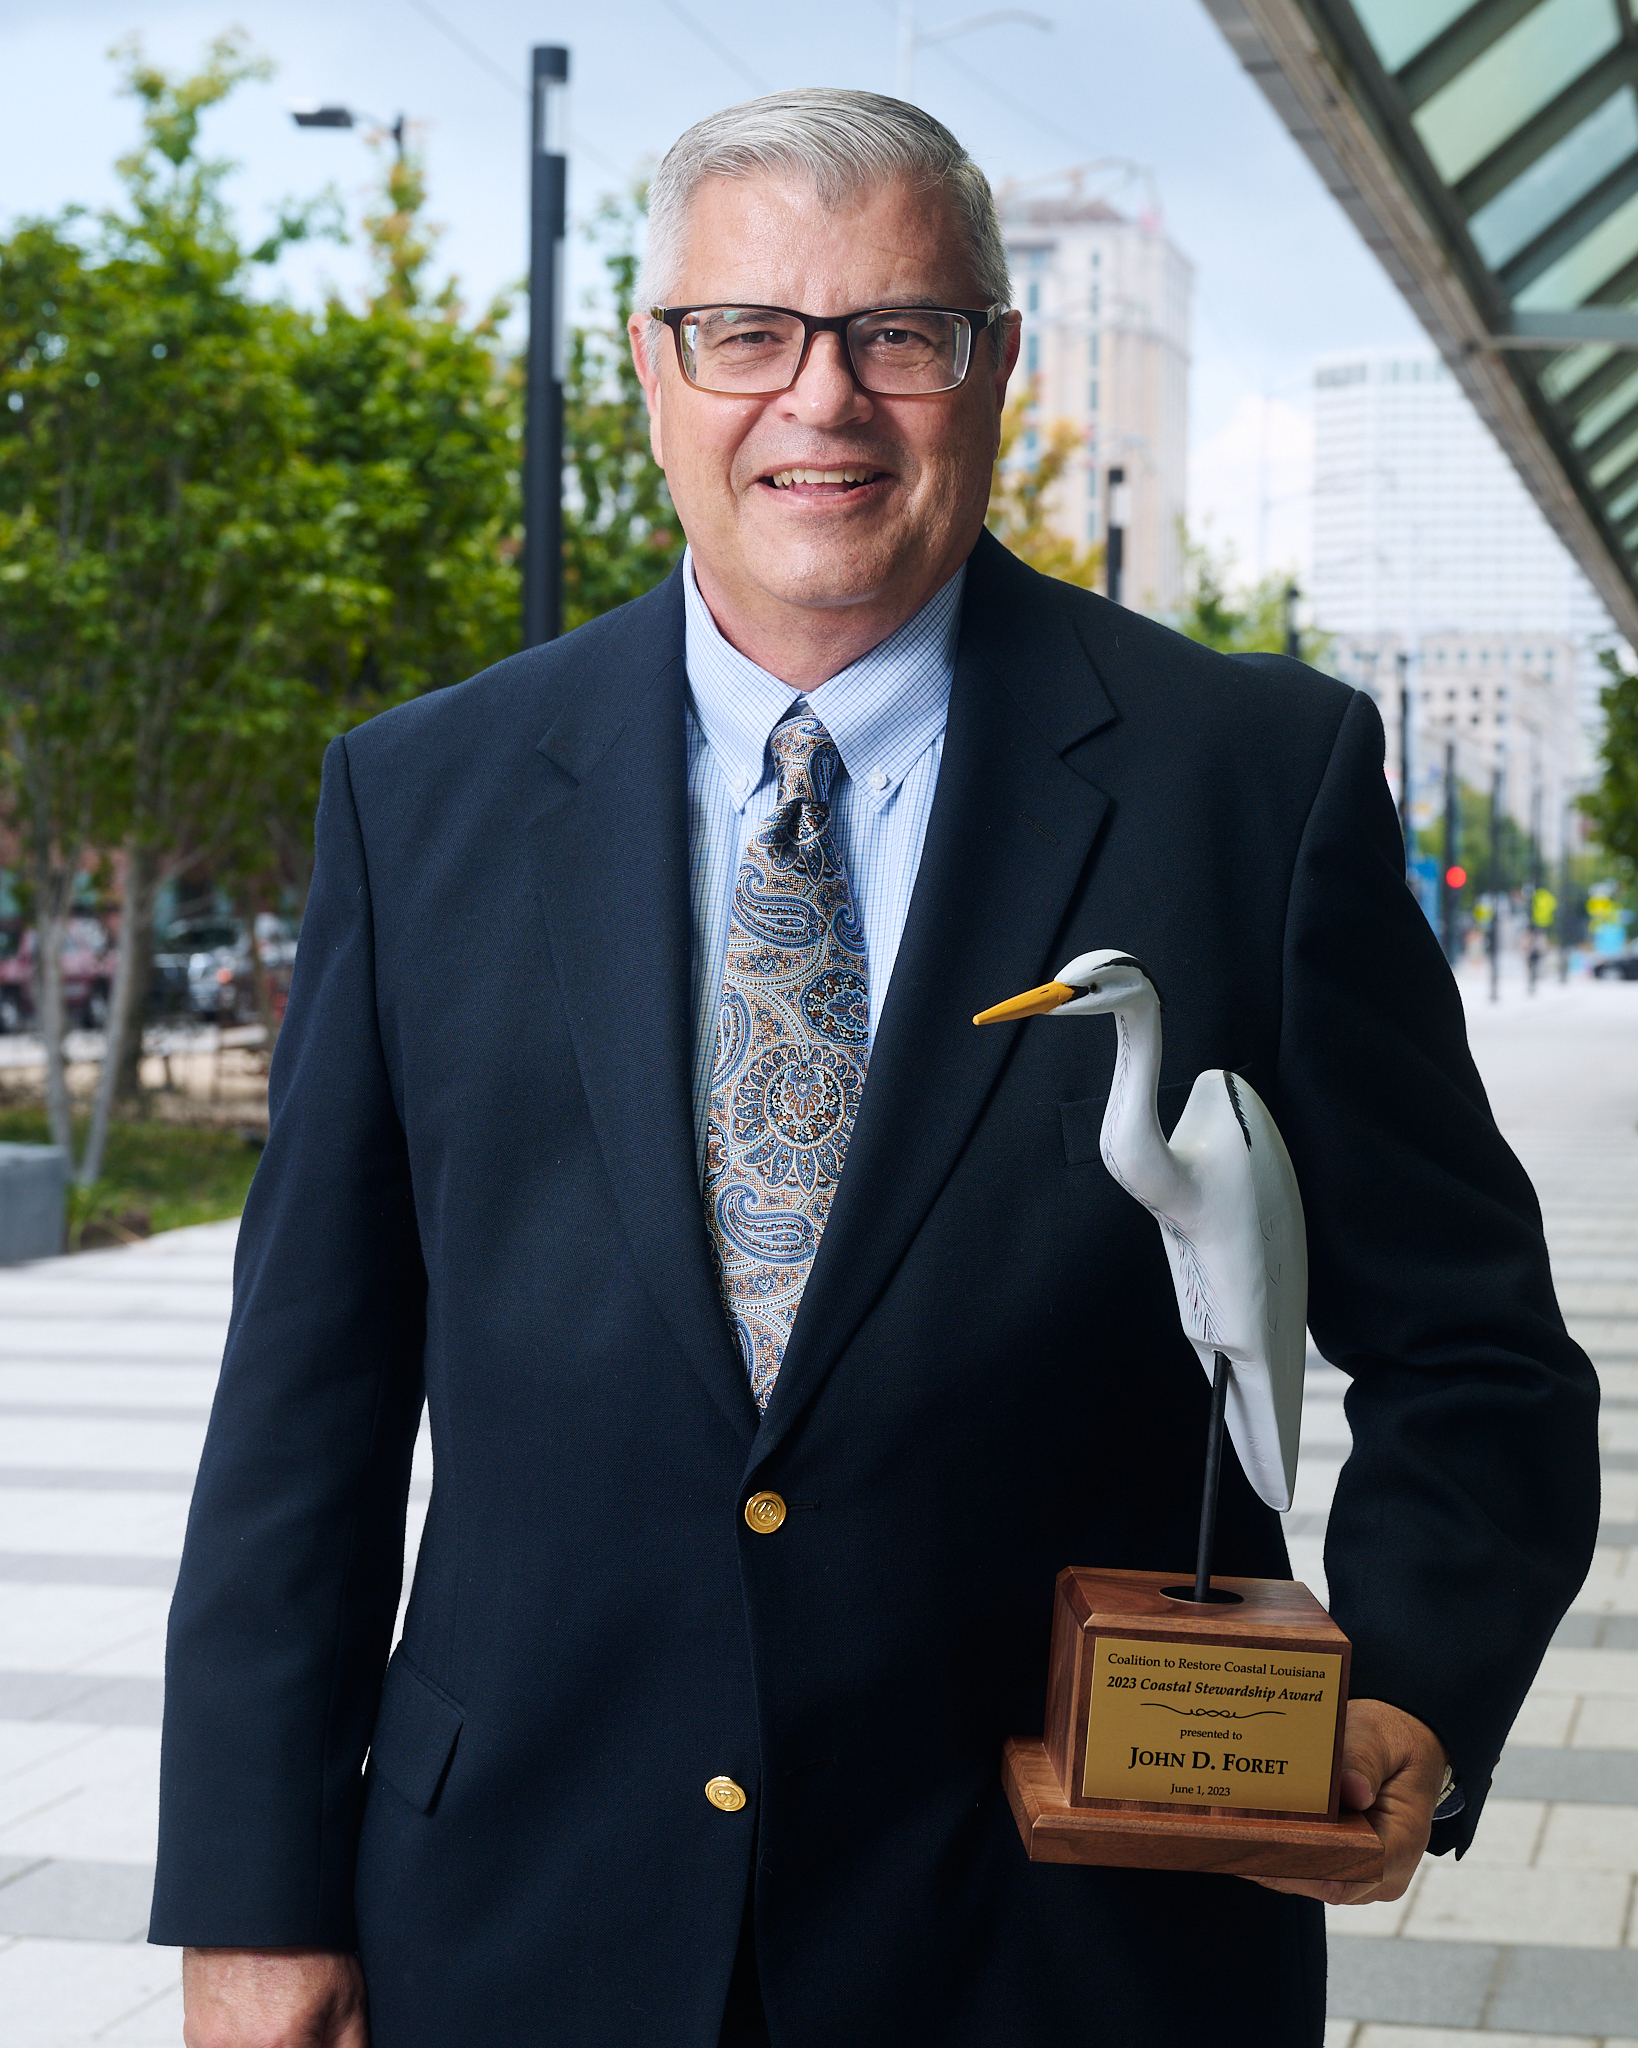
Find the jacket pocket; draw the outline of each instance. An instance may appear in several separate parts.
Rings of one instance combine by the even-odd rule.
[[[416,1810],[430,1814],[437,1800],[455,1750],[463,1719],[461,1708],[412,1667],[401,1648],[392,1656],[385,1678],[370,1751],[370,1767]]]

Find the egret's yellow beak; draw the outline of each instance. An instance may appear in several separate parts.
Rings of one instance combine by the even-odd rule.
[[[973,1021],[976,1026],[1050,1013],[1085,992],[1063,983],[1054,981],[1013,997],[975,1016]]]

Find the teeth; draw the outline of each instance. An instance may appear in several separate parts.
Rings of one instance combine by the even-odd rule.
[[[836,470],[823,470],[807,468],[796,468],[775,473],[771,479],[776,488],[787,488],[794,484],[820,484],[833,485],[869,483],[877,472],[863,468],[851,468]]]

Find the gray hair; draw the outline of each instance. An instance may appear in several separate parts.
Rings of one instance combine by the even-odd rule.
[[[647,240],[638,285],[639,308],[668,302],[682,274],[692,201],[704,179],[798,174],[810,179],[822,203],[832,207],[864,188],[901,179],[947,188],[962,220],[979,295],[985,305],[1011,302],[1010,274],[990,181],[951,132],[924,110],[895,98],[859,91],[814,87],[775,93],[725,109],[690,127],[668,150],[649,187]],[[647,337],[651,362],[657,360],[663,329],[652,322]]]

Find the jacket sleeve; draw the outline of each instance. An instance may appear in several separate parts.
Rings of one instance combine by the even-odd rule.
[[[1435,1829],[1434,1852],[1466,1849],[1503,1743],[1554,1629],[1586,1573],[1598,1523],[1597,1383],[1590,1362],[1567,1335],[1555,1297],[1537,1203],[1526,1174],[1499,1133],[1468,1049],[1461,1001],[1439,945],[1404,881],[1402,839],[1382,772],[1383,734],[1374,704],[1358,693],[1345,713],[1296,856],[1286,926],[1277,1113],[1303,1189],[1311,1260],[1310,1326],[1319,1351],[1352,1378],[1345,1405],[1354,1440],[1331,1509],[1325,1559],[1333,1613],[1353,1642],[1352,1693],[1394,1703],[1428,1723],[1448,1748],[1466,1809]]]
[[[190,1516],[168,1636],[158,1869],[150,1939],[163,1944],[353,1946],[353,1870],[364,1763],[400,1588],[408,1479],[420,1409],[425,1287],[405,1143],[376,1024],[371,887],[343,740],[327,753],[318,817],[316,867],[270,1087],[270,1134],[240,1226],[231,1325]]]

